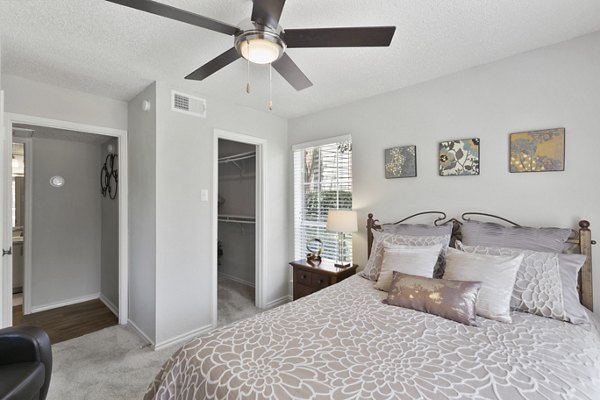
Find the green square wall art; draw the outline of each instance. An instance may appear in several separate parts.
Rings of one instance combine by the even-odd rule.
[[[385,149],[385,179],[397,178],[414,177],[417,177],[416,164],[416,146],[412,145],[408,146],[401,146]]]
[[[443,176],[479,175],[480,171],[480,138],[473,138],[471,139],[465,139],[445,141],[439,144],[439,174]]]
[[[564,171],[565,139],[565,128],[557,128],[544,130],[519,132],[510,134],[510,173],[535,172],[558,171]]]

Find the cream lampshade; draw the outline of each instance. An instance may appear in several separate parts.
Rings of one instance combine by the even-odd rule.
[[[329,210],[326,229],[329,231],[338,233],[338,260],[335,265],[341,267],[345,267],[351,265],[346,261],[345,242],[345,234],[358,231],[357,216],[356,211],[350,210]]]
[[[356,211],[350,210],[329,210],[327,221],[327,230],[334,232],[338,232],[349,233],[358,231],[357,220],[357,215]]]

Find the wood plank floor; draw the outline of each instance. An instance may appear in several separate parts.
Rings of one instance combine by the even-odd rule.
[[[23,315],[22,310],[22,305],[13,306],[13,325],[16,326],[22,325],[37,326],[45,330],[48,334],[52,344],[78,337],[117,324],[118,320],[116,316],[98,299],[31,314],[27,315]]]

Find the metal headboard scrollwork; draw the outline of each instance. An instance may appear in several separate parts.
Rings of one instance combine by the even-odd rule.
[[[461,219],[464,221],[471,221],[471,220],[468,216],[470,215],[483,216],[492,218],[500,220],[510,224],[517,227],[518,227],[522,226],[514,222],[503,217],[498,216],[493,214],[477,212],[466,212],[461,215]]]

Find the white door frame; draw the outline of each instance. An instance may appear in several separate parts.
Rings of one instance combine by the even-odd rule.
[[[128,166],[127,131],[123,130],[79,123],[20,114],[4,113],[4,138],[11,138],[13,124],[24,124],[35,125],[114,137],[118,138],[118,147],[119,155],[118,159],[119,177],[119,301],[118,314],[119,324],[127,324],[128,316],[128,207]],[[0,287],[0,297],[2,304],[0,311],[2,315],[1,322],[3,327],[12,325],[12,281],[5,280]],[[7,191],[7,180],[13,177],[8,177],[11,167],[2,175],[2,190]],[[2,156],[5,160],[10,159],[8,150],[4,149]],[[4,221],[3,230],[8,222]],[[2,241],[7,243],[7,237]],[[6,192],[4,198],[8,198]],[[10,149],[12,154],[12,145]],[[12,268],[10,273],[12,277]]]
[[[24,241],[23,246],[24,250],[23,261],[24,261],[23,268],[23,313],[28,315],[31,311],[31,262],[32,256],[30,243],[32,239],[32,195],[33,182],[32,167],[33,163],[30,155],[33,147],[33,142],[31,138],[15,138],[11,133],[12,143],[21,143],[24,145],[25,161],[25,198],[24,205],[25,209],[24,216],[24,230],[23,237]],[[9,180],[13,177],[7,177]]]
[[[239,142],[256,146],[256,198],[255,235],[256,239],[255,248],[255,299],[256,307],[265,308],[264,272],[266,259],[266,251],[265,247],[266,241],[266,187],[265,173],[267,167],[266,163],[267,141],[263,139],[248,135],[231,132],[215,128],[213,134],[213,174],[212,197],[212,239],[211,243],[212,253],[212,326],[217,327],[218,303],[218,259],[217,252],[218,230],[218,151],[219,138]]]

